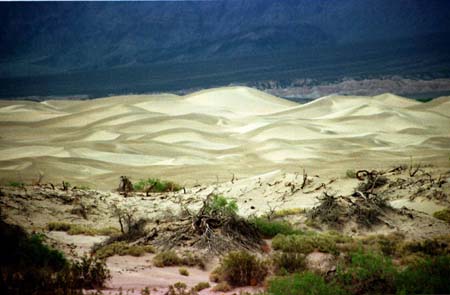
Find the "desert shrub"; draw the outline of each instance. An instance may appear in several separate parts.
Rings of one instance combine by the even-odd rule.
[[[195,254],[193,254],[190,252],[185,252],[181,257],[182,266],[183,265],[192,267],[196,266],[200,268],[201,269],[205,269],[206,266],[205,263],[204,259],[200,256]]]
[[[189,271],[185,268],[179,268],[179,274],[185,276],[189,276]]]
[[[112,227],[102,228],[98,228],[100,229],[90,227],[85,225],[81,225],[62,222],[52,222],[47,225],[47,229],[50,231],[64,231],[71,235],[87,235],[91,236],[100,235],[107,235],[109,236],[120,233],[118,229]]]
[[[355,170],[348,169],[347,171],[346,169],[346,177],[349,178],[356,178],[356,174]]]
[[[312,252],[316,250],[327,253],[338,254],[338,249],[336,244],[340,241],[341,237],[339,236],[334,237],[333,235],[313,234],[315,235],[303,234],[288,235],[278,234],[272,241],[272,248],[275,250],[279,250],[284,252],[299,253],[307,254]]]
[[[143,295],[151,295],[150,289],[148,286],[142,289],[141,290],[140,294]]]
[[[442,236],[440,237],[435,237],[431,239],[428,239],[420,241],[411,241],[403,243],[400,247],[400,251],[401,251],[403,255],[412,254],[416,254],[428,256],[436,256],[450,254],[450,236]]]
[[[231,216],[236,215],[238,210],[238,208],[237,204],[235,200],[232,200],[220,195],[213,195],[211,199],[206,203],[207,205],[204,209],[204,214],[208,215]]]
[[[189,291],[186,284],[182,282],[178,282],[174,284],[169,286],[169,290],[164,294],[166,295],[192,295],[192,292]]]
[[[272,295],[296,295],[300,294],[305,295],[334,295],[347,294],[347,292],[337,285],[332,283],[328,283],[320,276],[316,274],[309,272],[304,272],[306,273],[296,274],[291,276],[277,277],[272,278],[269,282],[268,292]]]
[[[129,255],[138,257],[143,255],[146,253],[153,253],[155,252],[154,248],[150,245],[130,245],[124,241],[112,242],[114,243],[107,244],[95,250],[95,256],[102,259],[112,256],[117,255],[122,256]]]
[[[301,231],[293,229],[290,223],[283,221],[279,221],[269,220],[265,218],[254,218],[249,221],[258,229],[262,236],[267,238],[271,238],[279,234],[289,235],[299,233]]]
[[[68,263],[64,256],[62,252],[52,249],[43,243],[43,235],[32,234],[29,239],[25,239],[20,242],[22,242],[19,246],[23,252],[20,256],[23,264],[25,266],[29,263],[37,267],[49,267],[55,270],[60,270]],[[2,241],[3,244],[3,238]]]
[[[442,211],[437,211],[433,213],[433,217],[437,218],[438,219],[442,220],[448,223],[450,223],[450,209],[446,208],[448,209],[440,210]]]
[[[409,266],[398,275],[397,282],[397,292],[401,294],[450,294],[450,255],[445,255],[443,256],[431,257],[420,260],[416,263]]]
[[[95,289],[99,288],[104,287],[105,282],[110,278],[110,273],[106,266],[105,261],[93,256],[89,257],[85,256],[79,261],[75,261],[70,267],[70,275],[72,278],[73,282],[77,287],[87,289]]]
[[[304,270],[305,266],[305,254],[295,253],[278,252],[273,255],[272,259],[272,263],[277,274],[281,274],[298,272]]]
[[[43,243],[44,236],[40,235],[27,235],[20,227],[9,225],[0,220],[0,239],[2,242],[2,251],[0,251],[0,286],[3,288],[4,294],[81,294],[81,288],[98,288],[103,286],[105,282],[109,277],[109,273],[105,266],[104,262],[94,257],[90,258],[84,257],[81,261],[69,262],[62,253],[49,247]]]
[[[117,217],[120,226],[120,230],[122,234],[120,237],[121,240],[125,240],[132,241],[137,239],[145,235],[145,227],[148,221],[147,219],[143,218],[139,218],[135,217],[137,209],[135,208],[129,209],[131,208],[126,208],[120,207],[115,204],[113,204],[111,208],[113,217]]]
[[[215,271],[220,281],[225,281],[233,286],[253,286],[257,285],[263,281],[268,273],[268,263],[245,251],[232,251],[222,258],[220,265]]]
[[[16,181],[9,181],[7,185],[12,187],[16,187],[23,188],[25,185],[25,183]]]
[[[273,218],[279,218],[288,216],[293,215],[297,215],[305,212],[305,209],[301,208],[286,208],[288,209],[283,209],[274,211],[272,215]]]
[[[391,256],[395,256],[399,250],[404,240],[404,235],[399,233],[392,233],[387,235],[375,235],[367,237],[361,240],[362,244],[367,248],[374,251],[381,251],[385,255]]]
[[[397,272],[389,258],[375,252],[365,252],[362,250],[351,254],[348,262],[338,265],[336,280],[346,289],[353,294],[386,294],[395,293],[395,283]]]
[[[145,180],[142,180],[142,179],[133,185],[133,189],[136,191],[147,191],[147,190],[151,192],[161,192],[178,191],[182,189],[183,188],[179,185],[173,182],[169,181],[163,181],[159,179],[155,178],[149,178]]]
[[[164,251],[157,254],[153,259],[153,263],[156,267],[175,266],[197,266],[202,269],[206,268],[205,267],[205,263],[203,259],[199,256],[195,255],[191,253],[185,253],[181,256],[174,251]]]
[[[210,288],[210,284],[207,282],[200,282],[192,288],[192,290],[198,292],[205,289]]]
[[[226,282],[221,282],[212,288],[213,291],[218,292],[228,292],[232,290],[232,287]]]
[[[153,264],[158,267],[171,266],[182,265],[182,260],[175,251],[163,251],[165,252],[158,253],[153,259]]]

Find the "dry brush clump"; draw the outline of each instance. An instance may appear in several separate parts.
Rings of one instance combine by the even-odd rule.
[[[210,253],[220,254],[232,250],[239,249],[260,250],[262,245],[264,244],[257,229],[247,220],[238,216],[236,202],[221,196],[210,194],[204,201],[202,207],[195,213],[185,210],[185,214],[175,221],[160,221],[159,227],[155,229],[155,234],[148,238],[153,244],[165,250],[169,250],[174,248],[193,247],[204,250]]]
[[[389,183],[389,179],[385,175],[385,173],[374,170],[370,171],[366,170],[360,170],[355,173],[357,179],[361,181],[352,195],[346,196],[336,196],[325,191],[319,199],[319,204],[308,212],[309,222],[314,222],[318,221],[331,227],[340,228],[352,221],[361,226],[366,227],[370,227],[377,224],[385,224],[390,225],[387,220],[387,214],[396,211],[388,203],[383,190]]]
[[[220,282],[225,282],[234,287],[243,286],[255,286],[262,283],[269,272],[270,263],[268,261],[261,259],[254,255],[242,250],[243,251],[232,251],[222,258],[218,267],[213,272],[210,278],[215,281]]]
[[[194,254],[190,252],[186,252],[179,254],[172,250],[164,251],[157,254],[153,259],[153,263],[156,267],[175,266],[189,266],[191,267],[196,266],[201,269],[205,269],[206,265],[204,260],[201,256]]]

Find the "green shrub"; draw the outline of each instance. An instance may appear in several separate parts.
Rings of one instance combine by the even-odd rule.
[[[165,252],[158,253],[153,259],[153,263],[156,267],[173,266],[182,265],[182,260],[175,251],[163,251]]]
[[[390,259],[380,254],[373,252],[364,252],[361,250],[350,255],[350,260],[345,264],[338,265],[337,273],[336,277],[338,282],[345,288],[353,294],[388,294],[395,293],[395,283],[397,272]]]
[[[408,267],[398,275],[397,284],[397,292],[401,294],[450,294],[450,258],[449,254],[444,256],[439,256],[430,258],[426,258]]]
[[[91,236],[100,235],[106,235],[111,236],[119,233],[118,229],[112,227],[102,228],[98,228],[100,229],[90,227],[85,225],[81,225],[62,222],[52,222],[47,225],[47,229],[50,231],[64,231],[71,235],[87,235]]]
[[[49,267],[55,270],[61,270],[68,263],[64,256],[62,252],[52,249],[43,243],[43,235],[32,234],[29,239],[25,239],[20,242],[22,242],[19,246],[24,253],[21,254],[24,265],[26,265],[29,263],[37,267]]]
[[[213,291],[218,292],[228,292],[232,290],[232,287],[226,282],[221,282],[212,288]]]
[[[285,209],[277,210],[273,212],[272,217],[275,218],[279,218],[288,216],[293,215],[297,215],[305,212],[305,209],[303,208],[287,208]]]
[[[403,255],[410,254],[415,254],[431,256],[436,256],[450,254],[450,236],[444,236],[440,237],[435,237],[431,239],[427,239],[422,241],[413,241],[405,242],[401,247],[401,251]]]
[[[305,266],[305,254],[295,253],[278,252],[273,255],[272,260],[273,265],[277,274],[293,273],[304,270]]]
[[[133,189],[136,191],[147,191],[147,190],[151,192],[161,192],[178,191],[182,189],[183,188],[179,185],[173,182],[169,181],[163,181],[159,179],[155,178],[149,178],[145,180],[141,180],[133,185]]]
[[[103,286],[105,282],[109,277],[109,271],[106,269],[104,261],[101,261],[94,257],[89,258],[85,257],[80,261],[68,262],[62,253],[49,247],[43,243],[44,235],[27,235],[25,231],[19,227],[7,224],[2,220],[0,220],[0,239],[2,242],[2,251],[0,251],[0,275],[2,292],[6,294],[82,294],[81,289],[86,288],[98,288]]]
[[[146,253],[153,253],[155,252],[154,248],[150,245],[130,245],[124,241],[120,241],[118,242],[114,242],[101,247],[95,251],[95,255],[99,258],[103,259],[112,256],[117,255],[122,256],[129,255],[138,257],[143,255]]]
[[[182,256],[178,255],[175,251],[164,251],[157,254],[153,259],[153,263],[156,267],[175,266],[197,266],[204,270],[205,264],[202,258],[196,255],[190,253],[186,253]]]
[[[179,274],[185,276],[189,276],[189,271],[185,268],[179,268]]]
[[[16,187],[23,188],[25,185],[25,183],[16,181],[12,181],[7,184],[7,185],[12,187]]]
[[[245,251],[234,251],[229,253],[221,259],[220,266],[215,271],[220,281],[225,281],[233,286],[255,286],[259,284],[264,280],[268,273],[268,263]]]
[[[207,282],[200,282],[192,288],[192,290],[198,292],[205,289],[210,288],[210,284]]]
[[[436,218],[445,221],[445,222],[450,223],[450,208],[449,210],[448,208],[443,210],[434,212],[433,215]]]
[[[99,288],[104,287],[105,282],[111,277],[109,271],[106,267],[105,261],[93,256],[89,257],[85,256],[79,261],[76,261],[71,265],[70,270],[70,276],[72,276],[72,279],[76,286],[86,289],[95,289]]]
[[[213,195],[212,197],[209,201],[204,208],[204,214],[213,216],[216,215],[226,216],[235,215],[237,214],[238,208],[237,204],[235,200],[232,200],[220,195]]]
[[[272,239],[272,248],[275,250],[280,250],[284,252],[299,253],[307,254],[312,252],[316,250],[327,253],[338,254],[338,249],[336,245],[340,238],[339,236],[334,237],[331,235],[316,234],[312,235],[304,234],[287,235],[279,234]]]
[[[347,294],[346,291],[341,288],[337,285],[329,283],[326,283],[324,279],[320,276],[310,272],[305,272],[305,273],[284,277],[277,277],[273,278],[269,281],[269,285],[268,290],[270,295],[300,295],[298,294],[307,295],[334,295]]]
[[[169,290],[164,294],[166,295],[191,295],[191,292],[187,289],[187,285],[185,283],[181,282],[178,282],[174,284],[169,286]]]
[[[356,178],[356,172],[354,170],[348,169],[346,172],[346,177],[349,178]]]
[[[295,230],[288,222],[282,221],[272,221],[265,218],[254,218],[250,220],[250,221],[264,237],[268,238],[272,238],[278,234],[290,235],[291,234],[297,234],[302,233],[298,230]]]

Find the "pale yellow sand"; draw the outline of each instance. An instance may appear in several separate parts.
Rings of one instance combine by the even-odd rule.
[[[184,184],[209,183],[229,179],[233,173],[240,177],[256,175],[277,169],[295,173],[305,167],[312,173],[340,173],[350,168],[374,168],[409,162],[410,155],[416,161],[431,163],[444,168],[450,167],[450,97],[443,97],[427,103],[423,103],[388,94],[371,97],[328,96],[304,105],[297,104],[247,87],[227,87],[202,91],[185,96],[167,95],[135,95],[103,98],[89,101],[49,101],[40,103],[19,101],[0,101],[0,181],[7,182],[19,177],[24,181],[32,181],[41,171],[45,173],[44,181],[59,182],[66,180],[76,184],[84,184],[103,189],[115,188],[119,175],[128,175],[134,180],[146,177],[168,178]]]

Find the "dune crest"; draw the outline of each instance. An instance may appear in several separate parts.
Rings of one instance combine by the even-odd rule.
[[[389,94],[372,97],[344,96],[327,96],[303,105],[272,96],[257,90],[245,87],[225,87],[205,90],[185,96],[167,95],[136,95],[112,97],[87,101],[50,101],[44,102],[0,101],[0,178],[7,182],[19,174],[22,179],[32,179],[42,170],[50,181],[68,179],[80,183],[87,183],[102,188],[114,186],[118,175],[129,175],[135,179],[151,176],[165,176],[187,184],[230,177],[233,173],[250,176],[280,168],[295,171],[302,167],[341,171],[354,166],[374,166],[408,161],[409,157],[448,166],[448,143],[450,139],[450,96],[423,103]],[[65,175],[60,171],[71,171]]]

